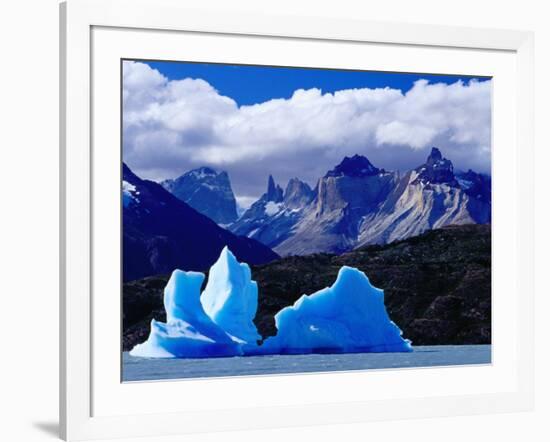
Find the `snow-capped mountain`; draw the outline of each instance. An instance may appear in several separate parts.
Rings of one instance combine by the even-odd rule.
[[[187,203],[196,210],[210,218],[220,225],[226,225],[234,222],[237,218],[237,208],[236,201],[227,172],[224,171],[218,172],[211,168],[207,167],[202,167],[188,172],[175,179],[166,180],[161,183],[162,186],[179,199]]]
[[[296,184],[289,184],[282,200],[270,205],[265,193],[230,229],[234,232],[256,239],[270,247],[282,256],[327,252],[341,253],[368,244],[383,244],[417,235],[427,230],[453,224],[489,223],[491,219],[491,203],[490,178],[472,171],[455,175],[452,162],[443,157],[439,149],[433,148],[425,163],[406,173],[390,172],[377,168],[365,157],[358,155],[347,157],[338,165],[319,180],[314,192],[308,187],[300,186],[300,203],[289,205],[285,200],[289,188],[295,188]]]
[[[255,239],[267,245],[277,245],[291,235],[292,228],[301,218],[303,209],[309,206],[315,195],[308,185],[296,178],[290,180],[284,192],[280,186],[275,184],[274,178],[270,175],[268,181],[267,191],[233,224],[229,228],[233,233]]]
[[[277,254],[263,244],[252,239],[238,236],[220,227],[212,220],[194,209],[174,196],[157,183],[139,178],[123,163],[122,203],[123,207],[123,280],[128,281],[146,276],[169,273],[175,269],[200,271],[207,269],[214,263],[225,246],[229,246],[239,260],[252,264],[266,263],[278,258]]]

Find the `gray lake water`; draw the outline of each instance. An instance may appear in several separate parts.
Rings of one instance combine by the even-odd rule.
[[[491,364],[491,345],[450,345],[448,346],[416,346],[411,353],[368,353],[346,354],[277,355],[195,359],[153,359],[132,357],[126,351],[123,355],[123,381],[142,381],[176,379],[214,377],[300,373],[379,369],[485,364]]]

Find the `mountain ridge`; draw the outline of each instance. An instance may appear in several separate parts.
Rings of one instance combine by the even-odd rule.
[[[321,252],[342,253],[367,244],[383,244],[417,235],[427,230],[453,224],[483,224],[491,222],[491,179],[472,171],[455,175],[453,163],[444,157],[439,149],[434,146],[424,164],[404,173],[377,168],[364,156],[345,157],[342,162],[319,179],[316,186],[301,207],[287,205],[284,199],[266,210],[265,194],[228,229],[238,234],[256,239],[270,247],[282,256],[299,255]],[[275,185],[270,175],[270,187]]]
[[[225,246],[229,246],[240,260],[250,263],[265,263],[280,257],[266,246],[254,240],[238,236],[220,227],[212,220],[177,198],[159,184],[152,181],[143,180],[133,173],[127,165],[123,163],[122,203],[123,239],[123,280],[126,281],[164,272],[170,272],[177,268],[184,270],[203,270],[213,264]]]

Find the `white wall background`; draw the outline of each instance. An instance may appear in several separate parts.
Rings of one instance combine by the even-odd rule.
[[[57,263],[58,217],[58,0],[12,0],[0,2],[0,282],[0,440],[30,442],[56,439],[57,426],[58,350],[58,267]],[[504,2],[496,0],[465,0],[446,2],[439,0],[336,1],[277,0],[289,13],[349,17],[378,20],[534,30],[536,35],[537,251],[537,390],[536,411],[532,413],[403,421],[283,430],[262,431],[151,439],[162,441],[274,441],[278,440],[361,441],[367,440],[452,441],[541,441],[549,438],[550,393],[547,327],[550,305],[544,277],[550,263],[548,225],[549,210],[548,141],[547,131],[549,114],[550,22],[545,2],[530,0]],[[234,10],[268,10],[272,2],[233,0]],[[201,0],[201,4],[217,2]]]

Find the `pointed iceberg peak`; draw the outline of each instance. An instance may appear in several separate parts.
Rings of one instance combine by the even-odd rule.
[[[266,353],[296,354],[303,353],[310,353],[321,350],[334,353],[359,352],[406,352],[413,351],[409,341],[402,338],[401,331],[389,317],[384,304],[383,291],[373,286],[366,275],[358,269],[344,266],[340,270],[333,285],[310,295],[304,295],[291,306],[284,308],[275,315],[277,335],[267,339],[260,348]]]
[[[339,270],[335,284],[336,285],[343,284],[341,285],[349,284],[354,285],[361,284],[368,288],[373,293],[377,295],[383,294],[383,291],[374,287],[370,282],[369,279],[364,272],[361,271],[356,268],[347,266],[342,266]]]
[[[435,184],[447,184],[453,187],[458,187],[458,183],[455,177],[453,164],[449,159],[444,158],[440,150],[436,147],[432,147],[430,154],[427,159],[426,163],[416,168],[417,176],[413,182],[415,184],[419,183],[428,184],[430,183]]]
[[[272,175],[270,173],[268,180],[268,185],[266,194],[266,200],[269,201],[277,202],[281,202],[283,198],[283,192],[282,188],[278,185],[276,185]]]
[[[224,265],[238,264],[238,262],[235,256],[231,251],[227,245],[225,246],[224,246],[216,263],[224,263]]]
[[[240,342],[254,344],[261,338],[253,322],[257,310],[258,294],[258,288],[256,282],[251,280],[251,269],[246,263],[239,263],[228,247],[224,247],[216,263],[211,267],[207,284],[201,296],[201,303],[206,313],[215,323]]]
[[[241,346],[207,316],[200,302],[200,289],[204,279],[204,274],[196,272],[186,272],[179,270],[174,270],[164,291],[164,303],[167,319],[166,323],[152,320],[149,338],[144,343],[136,345],[130,352],[131,356],[169,358],[178,357],[233,356],[242,354]]]
[[[356,154],[354,156],[350,157],[345,156],[341,163],[327,173],[324,177],[338,177],[342,176],[357,177],[364,177],[376,175],[384,171],[376,167],[364,156]]]
[[[164,305],[167,317],[167,324],[179,320],[189,321],[189,315],[196,316],[197,314],[204,316],[204,312],[200,302],[200,289],[204,280],[204,274],[197,272],[186,272],[175,269],[172,273],[170,278],[164,290]]]

